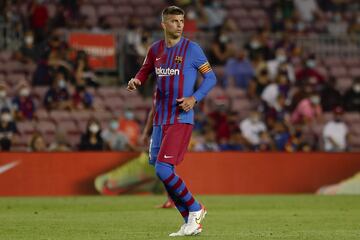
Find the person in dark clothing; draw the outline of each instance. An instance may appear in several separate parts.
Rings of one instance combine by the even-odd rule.
[[[354,81],[351,89],[350,89],[345,93],[344,98],[344,105],[343,105],[346,111],[355,112],[360,112],[360,77],[357,77]]]
[[[322,91],[321,92],[321,103],[323,111],[328,112],[332,111],[336,106],[338,106],[342,105],[342,97],[340,93],[335,87],[336,83],[336,79],[333,77],[331,77],[326,83]]]
[[[10,151],[14,136],[14,135],[18,133],[17,126],[16,128],[16,124],[12,119],[12,117],[9,109],[4,108],[1,112],[0,121],[0,147],[1,151]]]
[[[96,120],[91,118],[88,122],[87,126],[86,131],[83,135],[82,133],[81,140],[79,146],[79,150],[82,151],[101,151],[105,150],[105,144],[101,136],[101,128],[100,123]]]

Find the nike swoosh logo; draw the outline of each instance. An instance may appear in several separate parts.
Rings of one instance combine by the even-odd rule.
[[[19,161],[16,161],[0,166],[0,174],[2,174],[19,164]]]
[[[175,156],[172,156],[164,155],[165,160],[166,159],[173,158]]]
[[[160,60],[162,58],[160,57],[161,58],[156,58],[156,61]]]

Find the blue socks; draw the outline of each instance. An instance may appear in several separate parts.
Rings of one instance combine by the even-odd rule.
[[[156,174],[160,179],[163,183],[170,196],[174,202],[177,208],[183,217],[186,223],[187,222],[188,212],[198,211],[201,209],[201,205],[196,201],[192,195],[188,190],[185,184],[180,177],[176,175],[174,170],[174,166],[170,164],[157,161],[155,165]]]

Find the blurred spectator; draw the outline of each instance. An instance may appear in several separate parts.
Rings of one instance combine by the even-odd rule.
[[[262,29],[259,29],[256,34],[252,35],[252,36],[249,42],[245,43],[244,48],[248,51],[250,60],[254,60],[258,55],[262,56],[263,59],[267,61],[268,60],[272,58],[272,54],[273,54],[269,46],[268,45],[268,32]]]
[[[289,115],[287,111],[286,110],[286,99],[284,95],[281,94],[277,96],[277,97],[274,104],[272,106],[268,107],[265,108],[265,117],[266,125],[272,130],[277,121],[278,122],[288,123],[289,121]]]
[[[350,28],[349,29],[349,33],[352,34],[359,34],[360,32],[360,14],[358,11],[356,15],[355,13],[354,16],[351,22]]]
[[[97,24],[90,30],[94,33],[105,33],[110,30],[111,30],[111,27],[109,23],[108,24],[107,16],[99,16]]]
[[[322,109],[320,103],[321,100],[319,95],[315,92],[308,97],[302,100],[298,105],[294,111],[291,116],[291,122],[294,124],[310,124],[314,122],[318,122],[321,120],[322,116]]]
[[[99,83],[96,82],[96,78],[95,74],[90,67],[88,57],[85,51],[78,51],[74,66],[75,72],[75,85],[84,85],[92,87],[99,87]]]
[[[264,131],[260,133],[260,140],[258,146],[256,148],[257,151],[272,151],[276,148],[275,147],[274,143],[269,134],[267,131]]]
[[[25,83],[21,83],[17,94],[14,98],[13,100],[13,104],[15,111],[15,115],[16,119],[23,120],[28,119],[26,120],[30,120],[34,117],[36,109],[33,97],[31,93],[31,88]]]
[[[290,89],[289,80],[288,82],[287,75],[285,74],[279,74],[277,78],[275,83],[272,83],[266,86],[261,95],[261,99],[265,102],[268,107],[274,107],[277,103],[277,98],[280,94],[284,96],[286,101],[286,96],[288,96],[288,92]]]
[[[35,133],[32,137],[30,143],[30,151],[33,152],[42,152],[47,151],[47,148],[46,143],[43,136],[39,133]]]
[[[7,87],[5,83],[0,83],[0,111],[5,108],[10,110],[11,113],[12,111],[13,113],[14,109],[13,105],[10,98],[9,96],[8,98]]]
[[[66,132],[63,131],[59,129],[55,132],[55,139],[50,145],[48,150],[54,152],[65,152],[70,151],[72,150],[71,146],[68,142],[67,139]]]
[[[80,0],[61,0],[59,1],[62,7],[63,6],[64,8],[64,13],[70,20],[74,20],[78,18],[80,14],[79,12],[80,8],[80,4],[82,4],[82,1]]]
[[[295,125],[293,130],[291,131],[290,136],[287,143],[285,145],[285,151],[287,152],[291,152],[308,151],[310,146],[304,141],[304,137],[302,132],[301,125]]]
[[[209,123],[212,129],[216,129],[215,130],[216,141],[220,142],[220,139],[229,139],[230,135],[230,127],[229,129],[227,110],[228,112],[227,106],[221,103],[216,103],[213,111],[209,113]]]
[[[327,23],[327,29],[330,34],[336,36],[342,36],[346,34],[347,34],[349,26],[348,22],[345,21],[341,12],[338,12],[334,14],[331,21]]]
[[[63,28],[67,27],[67,23],[66,18],[69,17],[63,4],[61,4],[57,3],[56,5],[55,12],[53,18],[50,19],[49,24],[49,29],[62,28]],[[76,2],[75,0],[74,2]]]
[[[203,112],[205,111],[199,110],[198,106],[200,105],[196,105],[194,111],[195,109],[194,119],[193,132],[197,132],[199,133],[204,131],[205,129],[205,127],[208,123],[207,115]]]
[[[320,10],[317,4],[316,0],[294,0],[294,4],[299,14],[302,21],[307,22],[312,22],[317,14],[321,11]]]
[[[96,120],[94,119],[90,119],[87,124],[86,131],[86,132],[82,134],[81,139],[79,146],[79,150],[82,151],[102,151],[106,149],[105,144],[101,136],[101,128],[100,123]]]
[[[117,120],[116,119],[112,119],[109,124],[108,128],[107,128],[103,131],[101,135],[105,143],[108,147],[109,150],[116,151],[126,151],[135,150],[135,148],[130,144],[127,136],[122,132],[118,130],[119,128],[119,124]]]
[[[290,81],[293,83],[295,82],[295,74],[293,66],[291,64],[288,59],[285,49],[281,48],[276,49],[276,54],[275,59],[274,59],[267,61],[267,67],[269,74],[270,79],[275,80],[279,73],[284,74],[286,74]]]
[[[217,65],[224,65],[228,59],[234,55],[234,52],[235,48],[229,33],[223,29],[220,29],[217,34],[216,34],[214,39],[211,44],[209,54],[209,61],[212,65],[216,66]]]
[[[241,131],[239,130],[235,131],[231,131],[230,135],[229,139],[224,139],[226,138],[220,139],[219,145],[220,151],[241,151],[245,150],[245,144],[243,143],[247,142],[241,134]]]
[[[49,16],[48,12],[47,7],[43,4],[44,0],[33,0],[30,6],[29,13],[30,11],[30,16],[31,26],[35,34],[36,40],[37,44],[38,43],[44,40],[46,35],[48,20],[49,20]]]
[[[75,109],[80,109],[78,110],[85,109],[90,109],[92,108],[93,100],[93,96],[87,91],[85,86],[78,85],[77,87],[76,85],[76,89],[72,97],[72,102],[74,110]]]
[[[349,135],[349,131],[347,126],[345,122],[343,121],[342,117],[343,113],[343,109],[340,107],[336,107],[334,110],[334,119],[326,123],[323,130],[322,137],[323,135],[324,146],[324,150],[326,151],[335,152],[342,151],[346,151],[348,146],[347,145]]]
[[[29,30],[30,31],[25,32],[24,37],[24,42],[20,49],[16,54],[16,59],[24,63],[37,63],[40,57],[40,49],[38,49],[35,45],[33,32]]]
[[[226,62],[225,71],[225,78],[223,84],[222,82],[223,87],[231,87],[235,86],[239,88],[246,89],[247,89],[250,81],[255,76],[255,72],[250,61],[247,59],[246,52],[242,49],[237,51],[237,53],[235,58],[231,58]]]
[[[325,79],[316,69],[316,67],[317,63],[314,55],[310,55],[303,63],[303,67],[296,73],[296,79],[298,83],[299,84],[309,79],[311,84],[313,84],[317,86],[318,87],[322,85],[324,83]]]
[[[275,146],[278,151],[284,151],[285,149],[285,147],[288,142],[290,138],[290,134],[286,126],[283,122],[277,121],[279,122],[275,122],[273,129],[273,137]]]
[[[199,0],[201,1],[196,1],[197,7],[200,17],[198,24],[200,29],[207,30],[214,30],[221,27],[224,22],[226,15],[226,10],[222,7],[222,2],[213,0],[205,0],[207,1]]]
[[[44,100],[44,106],[49,110],[70,110],[72,106],[71,107],[71,102],[69,93],[67,87],[67,83],[65,79],[64,73],[60,71],[59,70],[56,74],[51,87],[50,87],[46,93]]]
[[[344,107],[346,111],[355,112],[360,112],[360,77],[359,77],[355,79],[354,80],[352,87],[347,91],[346,92],[344,96]]]
[[[266,127],[262,120],[261,120],[259,112],[255,111],[251,112],[249,117],[240,122],[240,127],[241,131],[246,140],[252,145],[252,148],[255,148],[259,146],[260,142],[260,136],[262,132],[266,131]]]
[[[141,58],[138,60],[142,63],[141,61],[146,57],[147,52],[149,48],[152,43],[151,33],[149,31],[145,31],[145,30],[141,32],[140,41],[135,42],[135,45],[134,45],[137,55]]]
[[[248,94],[251,99],[259,99],[267,85],[269,84],[270,80],[268,75],[268,71],[265,69],[264,69],[249,83]]]
[[[288,98],[289,96],[290,101],[288,102],[289,108],[290,111],[294,111],[295,109],[302,100],[306,98],[314,92],[316,91],[316,89],[314,85],[310,83],[309,84],[309,79],[307,79],[303,82],[299,82],[299,84],[298,86],[294,86],[290,89]]]
[[[15,136],[18,132],[15,121],[13,121],[10,110],[5,108],[1,110],[0,121],[0,143],[1,151],[10,151],[13,141],[14,143]]]
[[[296,57],[301,56],[301,49],[297,44],[294,35],[285,31],[286,32],[280,32],[280,39],[276,40],[276,41],[274,44],[274,49],[278,49],[280,48],[284,49],[288,58],[288,64],[291,57]],[[289,77],[292,82],[291,76],[289,76]],[[292,1],[290,0],[285,0],[288,1]]]
[[[140,131],[140,126],[135,120],[134,112],[130,109],[126,109],[122,118],[120,118],[118,122],[119,124],[118,130],[124,133],[127,137],[129,141],[130,145],[135,146],[139,145],[138,144],[138,140],[141,132]]]
[[[218,151],[220,150],[218,145],[216,141],[216,136],[215,131],[211,128],[207,128],[204,133],[204,135],[203,133],[204,139],[198,140],[193,149],[195,151]]]
[[[32,85],[35,86],[49,86],[51,83],[51,70],[52,70],[48,63],[49,51],[43,51],[45,52],[41,53],[40,59],[34,72],[32,81]]]
[[[336,80],[334,77],[330,77],[328,81],[326,82],[324,87],[321,92],[321,105],[324,112],[332,111],[336,106],[341,106],[342,104],[342,96],[340,92],[336,88]]]
[[[129,19],[127,27],[127,32],[125,40],[126,47],[126,51],[125,51],[127,62],[126,60],[124,64],[125,76],[126,79],[129,79],[136,74],[141,65],[144,60],[144,57],[141,58],[136,46],[141,42],[141,37],[143,29],[140,26],[140,19],[134,16]]]
[[[274,1],[270,10],[270,11],[275,13],[270,15],[271,19],[272,27],[272,31],[277,32],[286,30],[284,25],[285,23],[284,19],[288,19],[292,17],[294,9],[294,4],[292,0],[283,0],[281,1]]]

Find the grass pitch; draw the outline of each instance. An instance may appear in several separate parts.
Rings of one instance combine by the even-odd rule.
[[[168,234],[178,229],[182,223],[180,215],[173,209],[158,209],[154,206],[163,203],[165,196],[122,196],[120,197],[77,197],[55,198],[0,198],[0,240],[46,240],[71,239],[78,240],[161,239],[171,239]],[[229,239],[290,239],[328,240],[332,239],[341,240],[360,239],[360,197],[354,196],[300,196],[199,196],[198,198],[208,209],[208,214],[203,223],[203,232],[199,236],[181,238],[212,239],[216,240]]]

